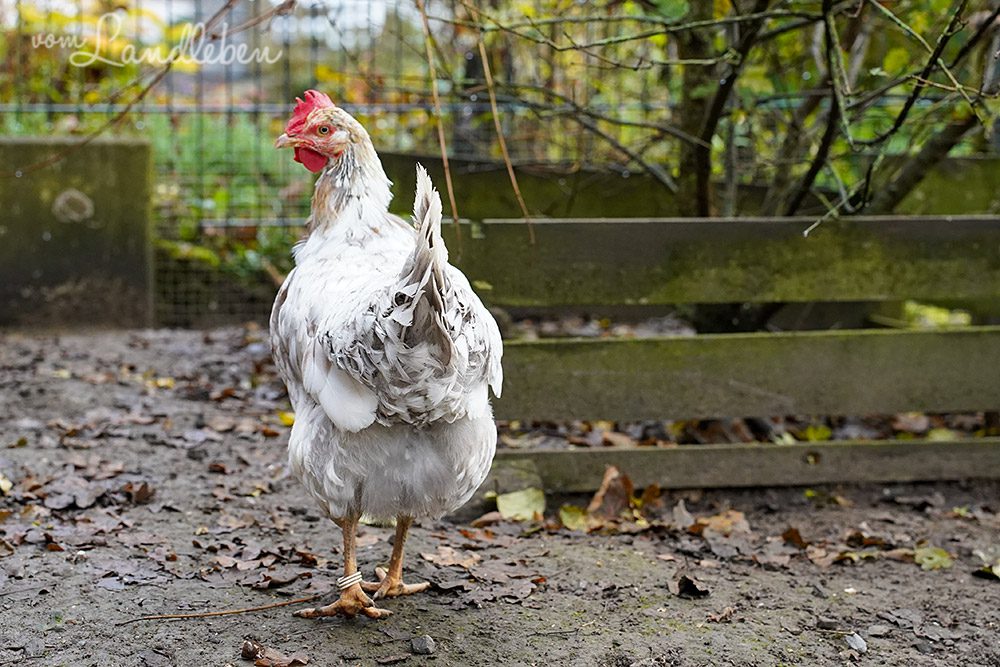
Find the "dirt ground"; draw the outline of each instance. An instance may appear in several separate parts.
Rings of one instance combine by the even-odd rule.
[[[590,533],[559,526],[560,505],[588,506],[589,498],[549,498],[545,521],[469,522],[489,507],[470,507],[461,517],[416,527],[408,544],[407,579],[433,582],[430,592],[384,603],[396,613],[386,620],[300,619],[290,614],[303,603],[227,616],[139,620],[143,615],[205,612],[263,606],[320,594],[325,601],[339,571],[339,530],[319,515],[295,480],[285,476],[286,402],[259,331],[228,329],[204,333],[164,331],[84,334],[0,333],[0,665],[187,666],[252,665],[240,655],[246,636],[271,649],[257,664],[361,665],[394,664],[483,665],[1000,665],[1000,580],[979,568],[1000,556],[1000,485],[985,482],[802,489],[648,493],[642,503],[611,487],[589,512],[565,511],[562,519],[588,522]],[[391,529],[366,526],[361,529],[359,560],[366,577],[389,557]]]

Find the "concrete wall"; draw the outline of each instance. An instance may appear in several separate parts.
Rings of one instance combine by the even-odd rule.
[[[19,175],[8,173],[45,159],[72,146],[79,139],[61,138],[0,138],[0,160],[4,173],[0,177],[0,325],[100,325],[145,326],[151,323],[151,200],[152,168],[150,144],[132,139],[102,138],[68,153],[60,163]]]

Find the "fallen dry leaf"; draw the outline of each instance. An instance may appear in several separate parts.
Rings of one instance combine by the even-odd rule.
[[[717,614],[709,614],[707,618],[707,622],[718,623],[723,623],[730,622],[736,611],[736,608],[731,606],[726,606],[722,611]]]
[[[460,551],[448,546],[440,545],[437,549],[437,553],[420,553],[421,557],[434,564],[440,566],[458,566],[465,569],[469,569],[481,561],[481,556],[474,552],[464,551]]]
[[[949,553],[942,548],[929,546],[921,546],[914,550],[914,561],[924,570],[934,570],[950,568],[953,564],[953,560]]]
[[[750,533],[750,527],[742,512],[730,509],[719,514],[707,517],[700,517],[687,529],[689,533],[697,535],[704,535],[706,531],[727,537],[735,533]]]
[[[9,542],[6,539],[0,538],[0,558],[12,555],[15,551],[15,547]]]
[[[588,519],[588,515],[584,509],[573,505],[563,505],[559,511],[559,518],[562,526],[570,530],[585,532],[589,531],[590,525]]]
[[[609,466],[606,470],[600,486],[587,508],[587,514],[599,519],[610,520],[618,519],[624,511],[630,508],[634,492],[634,487],[628,476],[623,474],[615,466]]]
[[[245,660],[253,660],[255,667],[300,667],[308,664],[308,659],[303,653],[295,653],[290,656],[286,656],[275,649],[266,646],[254,639],[247,637],[244,642],[241,649],[241,657]]]
[[[784,542],[801,550],[805,549],[809,546],[809,542],[805,541],[802,537],[799,530],[794,527],[790,527],[784,531],[781,536]]]
[[[545,496],[543,490],[536,488],[527,488],[512,492],[501,494],[496,497],[497,510],[504,519],[518,521],[540,520],[545,510]]]
[[[679,597],[689,599],[695,599],[707,597],[710,593],[709,589],[706,584],[687,574],[681,573],[669,582],[667,586],[671,593]]]
[[[470,525],[474,527],[479,528],[494,525],[504,520],[499,511],[491,511],[472,521]]]

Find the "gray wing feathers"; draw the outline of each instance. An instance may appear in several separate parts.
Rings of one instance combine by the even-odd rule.
[[[496,323],[472,290],[464,274],[447,263],[448,254],[441,235],[442,202],[425,170],[418,166],[414,212],[416,228],[414,248],[393,285],[375,295],[363,313],[358,313],[349,327],[323,334],[324,345],[335,365],[374,393],[377,398],[376,418],[381,424],[404,423],[420,425],[442,420],[450,422],[467,415],[477,416],[489,409],[487,383],[499,396],[502,382],[500,363],[502,344]]]

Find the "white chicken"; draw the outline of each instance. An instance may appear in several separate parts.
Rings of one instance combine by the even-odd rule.
[[[307,91],[275,146],[295,148],[295,160],[318,173],[306,237],[294,249],[295,266],[276,296],[270,323],[271,350],[296,412],[288,446],[290,467],[329,517],[343,529],[344,575],[337,581],[341,599],[329,605],[296,613],[309,618],[333,615],[383,617],[391,612],[377,607],[366,591],[376,600],[426,590],[428,583],[406,584],[402,581],[403,545],[413,520],[439,517],[463,505],[487,477],[497,441],[487,387],[500,396],[502,343],[497,325],[460,270],[450,265],[440,231],[442,206],[425,170],[418,166],[413,226],[388,212],[390,184],[364,127],[323,93]],[[396,534],[388,569],[377,568],[378,582],[363,582],[355,561],[355,530],[362,516],[377,521],[396,521]]]

